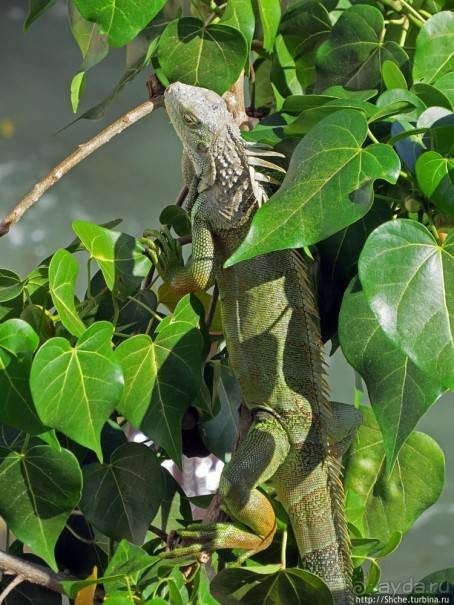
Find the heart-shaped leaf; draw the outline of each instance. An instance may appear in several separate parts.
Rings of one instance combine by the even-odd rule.
[[[173,20],[166,28],[160,38],[158,49],[158,58],[160,67],[170,82],[180,81],[187,84],[209,88],[221,95],[236,82],[246,62],[248,51],[248,46],[246,40],[240,31],[228,25],[218,24],[204,26],[200,20],[190,17]]]
[[[0,479],[2,487],[0,491],[0,513],[16,537],[27,545],[57,572],[57,566],[54,555],[55,544],[70,514],[80,499],[82,483],[80,467],[74,455],[65,449],[57,450],[49,446],[40,445],[24,451],[16,448],[0,446]]]
[[[383,41],[384,18],[381,12],[375,7],[362,4],[357,4],[344,11],[335,24],[328,39],[322,43],[317,52],[316,61],[318,74],[317,81],[317,87],[321,92],[329,86],[341,84],[350,89],[358,90],[368,88],[380,87],[382,79],[382,66],[385,61],[390,61],[400,66],[404,65],[408,60],[408,55],[395,41]]]
[[[120,399],[124,388],[122,370],[111,349],[111,339],[113,332],[113,325],[107,322],[96,322],[82,334],[74,348],[65,338],[52,338],[40,348],[33,362],[30,380],[30,385],[36,408],[41,419],[47,425],[57,429],[78,443],[94,450],[101,461],[100,432],[105,422]]]
[[[0,269],[0,303],[11,300],[19,296],[22,292],[23,288],[23,284],[21,279],[19,275],[7,269]]]
[[[390,477],[386,476],[385,465],[385,453],[382,435],[370,407],[362,406],[363,424],[359,429],[347,456],[343,458],[345,469],[344,481],[346,489],[351,489],[360,496],[365,506],[363,521],[366,536],[377,538],[383,542],[388,542],[394,532],[398,531],[404,533],[410,528],[418,517],[437,500],[443,489],[445,478],[445,468],[443,452],[436,442],[426,434],[418,432],[411,433],[401,450]]]
[[[154,453],[143,444],[127,443],[115,449],[108,464],[93,463],[83,468],[84,484],[80,508],[89,522],[104,534],[117,541],[124,538],[138,544],[142,544],[150,522],[154,517],[161,503],[164,485],[161,466]]]
[[[332,605],[333,601],[330,591],[320,578],[302,569],[283,569],[273,573],[269,573],[265,567],[257,568],[230,568],[219,573],[213,580],[211,584],[211,591],[214,597],[225,605],[237,605],[241,603],[247,603],[251,605],[281,605],[285,603],[291,603],[295,605]]]
[[[100,31],[108,36],[109,46],[116,47],[120,47],[126,44],[136,36],[157,14],[165,4],[165,0],[73,0],[75,4],[85,19],[96,22],[100,25]]]
[[[377,228],[368,239],[359,260],[359,274],[366,297],[384,332],[422,370],[445,387],[454,388],[454,340],[453,335],[454,311],[454,231],[449,235],[442,245],[438,245],[431,234],[422,224],[406,219],[400,219],[384,224]]]
[[[433,82],[448,73],[454,71],[454,14],[449,11],[444,11],[436,14],[429,18],[420,30],[416,40],[416,50],[414,58],[413,73],[413,78],[415,82],[423,80],[428,83]]]
[[[49,268],[49,287],[53,302],[57,310],[60,319],[65,328],[73,335],[79,337],[86,329],[76,310],[74,299],[74,290],[79,268],[77,262],[71,254],[65,249],[59,249],[53,256]]]
[[[84,221],[74,221],[72,227],[92,257],[96,260],[100,267],[108,287],[119,299],[125,300],[132,291],[139,286],[142,280],[147,274],[151,266],[151,261],[145,256],[143,246],[133,237],[123,233],[115,231]]]
[[[68,14],[72,33],[75,39],[78,44],[82,54],[83,60],[81,67],[81,71],[87,71],[104,59],[110,49],[105,35],[100,34],[98,24],[90,22],[84,19],[76,7],[73,3],[68,3]]]
[[[418,183],[425,196],[444,213],[450,215],[454,215],[454,158],[445,158],[435,151],[428,151],[420,156],[417,161],[415,167]]]
[[[168,316],[158,327],[158,333],[154,342],[145,334],[135,336],[120,344],[116,351],[116,355],[122,366],[125,379],[125,389],[123,397],[117,408],[130,422],[163,447],[177,464],[181,464],[181,420],[185,411],[197,395],[201,382],[201,355],[203,348],[203,339],[198,327],[201,318],[193,309],[190,296],[185,296],[178,304],[172,317]]]
[[[292,156],[288,170],[280,189],[255,215],[248,235],[233,256],[226,262],[227,266],[254,256],[275,250],[304,247],[318,242],[356,221],[367,213],[373,201],[373,182],[379,178],[395,183],[399,173],[400,163],[396,153],[388,145],[374,144],[362,149],[367,131],[367,122],[362,112],[354,110],[342,110],[324,119],[315,126],[298,145]]]
[[[1,394],[0,415],[0,422],[4,423],[33,434],[41,433],[45,428],[39,419],[37,412],[33,403],[29,385],[29,377],[33,354],[39,343],[38,336],[29,324],[20,319],[10,319],[0,325],[0,390]]]
[[[361,375],[366,383],[370,400],[383,436],[387,474],[390,474],[401,447],[420,419],[441,394],[443,390],[438,383],[422,372],[382,331],[374,314],[368,305],[362,291],[349,290],[344,297],[339,320],[339,338],[342,349],[348,361]]]

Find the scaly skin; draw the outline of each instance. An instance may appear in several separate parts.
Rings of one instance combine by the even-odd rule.
[[[317,312],[305,260],[294,251],[285,250],[260,256],[225,269],[223,265],[244,239],[264,193],[250,169],[250,153],[240,137],[240,132],[221,97],[208,90],[176,83],[166,89],[165,102],[169,116],[184,146],[183,172],[189,188],[187,207],[191,209],[193,242],[192,263],[185,267],[179,247],[166,230],[162,233],[150,232],[160,243],[148,241],[152,257],[163,279],[180,293],[209,288],[216,280],[219,287],[223,324],[231,365],[240,384],[245,403],[252,412],[254,420],[245,439],[222,474],[219,489],[233,522],[193,526],[179,533],[190,545],[165,554],[171,556],[221,548],[243,548],[246,556],[266,548],[272,541],[276,528],[274,512],[268,500],[256,487],[271,479],[281,502],[287,510],[297,540],[303,567],[320,576],[331,589],[336,605],[351,604],[351,569],[350,548],[344,515],[343,494],[338,465],[334,457],[347,447],[359,422],[358,414],[352,407],[336,408],[333,423],[324,380]],[[340,448],[333,450],[333,440],[330,434],[337,417],[344,430],[335,436]]]

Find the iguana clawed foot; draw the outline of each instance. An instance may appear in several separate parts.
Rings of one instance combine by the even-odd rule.
[[[147,252],[164,282],[170,283],[174,274],[181,270],[184,266],[184,262],[182,254],[182,247],[180,243],[173,238],[168,227],[162,225],[161,231],[153,230],[145,230],[143,238],[140,239],[141,243],[147,247]]]
[[[212,552],[219,549],[234,548],[243,549],[247,551],[237,559],[237,563],[243,562],[246,558],[267,547],[272,540],[275,531],[268,537],[262,538],[248,531],[241,524],[235,523],[216,523],[203,525],[205,524],[195,524],[189,525],[187,529],[178,530],[176,534],[185,544],[179,547],[177,542],[172,535],[170,543],[171,548],[176,541],[177,547],[173,550],[161,553],[161,558],[174,558],[199,553],[205,551]]]

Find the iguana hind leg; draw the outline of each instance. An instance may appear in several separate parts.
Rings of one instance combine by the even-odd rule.
[[[267,497],[258,490],[257,486],[271,478],[286,458],[289,448],[287,434],[275,417],[265,412],[259,411],[247,434],[229,463],[225,466],[220,480],[219,491],[223,498],[226,510],[233,519],[233,523],[216,523],[208,525],[199,524],[190,526],[185,530],[178,531],[178,535],[190,544],[164,554],[163,557],[175,557],[207,550],[215,550],[225,548],[244,548],[249,556],[268,547],[272,540],[276,529],[276,523],[273,509]]]

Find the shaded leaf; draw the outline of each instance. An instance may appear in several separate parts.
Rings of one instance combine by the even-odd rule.
[[[415,586],[419,589],[417,594],[438,594],[449,598],[447,594],[453,595],[454,579],[454,568],[447,568],[432,573],[426,576],[417,582]],[[449,587],[450,585],[450,592],[448,593]]]
[[[454,14],[449,11],[443,11],[429,18],[420,30],[416,40],[416,50],[414,58],[413,71],[413,78],[415,82],[422,81],[429,83],[433,82],[449,72],[454,70]]]
[[[181,487],[168,470],[163,467],[163,494],[161,504],[155,517],[152,521],[152,524],[158,527],[163,531],[168,532],[182,527],[181,519],[192,520],[192,513],[190,504]]]
[[[84,486],[79,506],[88,521],[104,534],[117,541],[125,539],[138,544],[142,544],[151,519],[155,516],[161,502],[163,491],[162,469],[154,453],[143,444],[127,443],[115,449],[109,464],[94,463],[83,467]],[[115,570],[115,574],[121,573]]]
[[[318,75],[317,80],[317,86],[320,91],[329,86],[340,84],[356,90],[367,88],[381,87],[382,78],[382,66],[385,61],[390,61],[400,66],[404,65],[408,60],[406,52],[394,41],[382,41],[382,34],[384,26],[384,19],[382,13],[373,6],[359,4],[350,7],[343,12],[335,24],[328,39],[322,43],[317,52],[316,61]]]
[[[75,221],[72,226],[75,231],[92,257],[96,260],[101,269],[108,288],[119,298],[123,301],[139,285],[148,272],[151,266],[151,262],[145,254],[143,246],[133,237],[123,233],[115,231],[84,221]]]
[[[172,317],[167,317],[158,327],[155,342],[146,334],[135,336],[120,344],[116,351],[116,355],[122,366],[125,379],[125,389],[123,397],[117,408],[135,427],[139,428],[149,437],[165,448],[175,462],[181,465],[181,420],[185,411],[199,392],[202,376],[201,371],[201,355],[203,347],[203,338],[197,327],[200,321],[199,315],[193,308],[190,296],[186,296],[178,304]]]
[[[366,406],[360,406],[364,424],[359,428],[349,453],[343,460],[345,468],[344,481],[346,489],[351,489],[360,496],[365,506],[363,521],[366,536],[372,536],[386,543],[395,531],[405,533],[413,524],[418,517],[438,499],[443,488],[445,468],[443,454],[437,443],[428,435],[418,432],[412,432],[402,448],[390,477],[386,478],[385,465],[385,454],[381,432],[375,420],[372,409]]]
[[[386,455],[386,471],[389,476],[402,446],[421,418],[444,391],[439,384],[420,370],[382,331],[374,314],[367,304],[363,292],[352,288],[344,295],[339,321],[339,338],[342,350],[349,363],[359,372],[366,383],[370,400],[383,437],[383,443]]]
[[[58,337],[50,339],[39,350],[33,362],[30,379],[30,385],[34,401],[40,418],[46,425],[57,429],[78,443],[94,450],[100,460],[102,456],[100,441],[100,432],[105,422],[120,399],[123,391],[123,377],[119,363],[115,359],[111,346],[113,327],[109,322],[96,322],[83,333],[74,348],[66,339]]]
[[[287,48],[295,63],[296,74],[303,89],[311,85],[315,80],[315,51],[331,30],[331,22],[328,12],[322,3],[312,0],[304,0],[289,6],[282,17],[280,25],[280,32]]]
[[[27,31],[31,24],[43,14],[52,7],[56,4],[57,0],[30,0],[30,7],[28,16],[26,21],[24,25],[24,31]]]
[[[230,26],[221,24],[210,25],[205,27],[200,20],[190,17],[185,17],[174,21],[169,24],[161,35],[158,47],[158,58],[160,67],[170,82],[180,81],[187,84],[209,88],[221,94],[236,82],[246,61],[248,53],[248,48],[246,40],[240,31]]]
[[[220,362],[212,362],[215,364],[214,389],[215,405],[219,411],[214,418],[202,423],[202,437],[210,452],[214,454],[220,459],[226,463],[232,453],[232,449],[237,433],[239,418],[238,411],[242,401],[241,391],[237,380],[232,370],[229,368],[228,361]]]
[[[70,2],[68,5],[68,13],[72,33],[81,51],[83,60],[81,67],[81,71],[87,71],[103,60],[107,56],[109,49],[106,36],[100,33],[98,24],[90,22],[84,19],[74,4]]]
[[[64,249],[59,249],[53,256],[49,268],[49,287],[53,302],[57,310],[61,322],[68,331],[75,336],[80,336],[85,330],[85,325],[79,317],[75,306],[74,297],[74,290],[79,268],[78,263],[70,253]]]
[[[42,433],[45,429],[39,418],[32,399],[29,383],[30,370],[32,362],[32,356],[39,343],[38,336],[29,324],[20,319],[11,319],[0,324],[0,390],[1,394],[0,417],[0,422],[4,423],[33,434]]]
[[[282,36],[278,35],[276,39],[274,52],[272,58],[272,63],[271,76],[273,84],[282,96],[295,95],[301,95],[302,89],[297,77],[295,63],[284,42]]]
[[[333,601],[329,590],[320,578],[302,569],[286,569],[280,570],[275,573],[267,573],[266,566],[258,568],[232,568],[223,570],[213,580],[211,584],[211,591],[214,597],[224,605],[234,605],[245,602],[249,605],[280,605],[284,603],[291,603],[295,605],[305,605],[309,603],[313,605],[332,605]]]
[[[78,462],[72,453],[63,449],[59,451],[47,445],[31,447],[26,451],[18,451],[14,448],[0,447],[0,479],[2,486],[0,493],[0,513],[16,537],[23,542],[48,563],[53,570],[58,571],[54,555],[55,544],[70,514],[80,499],[82,477]]]
[[[444,213],[448,215],[454,215],[454,159],[445,158],[435,151],[428,151],[419,157],[415,167],[418,183],[422,191],[427,198]]]
[[[422,370],[445,387],[454,387],[454,343],[453,334],[454,312],[452,307],[454,299],[454,232],[450,234],[440,247],[428,230],[421,224],[407,219],[399,219],[381,225],[371,235],[365,245],[359,261],[359,273],[366,297],[384,332]]]
[[[280,189],[255,215],[247,237],[231,258],[227,261],[226,266],[269,251],[308,246],[322,240],[364,216],[370,208],[373,198],[373,180],[380,178],[394,183],[397,179],[400,165],[397,155],[390,147],[382,144],[373,144],[364,149],[360,146],[366,138],[367,124],[364,114],[355,110],[342,110],[324,119],[313,128],[298,145],[292,156],[288,170]]]
[[[0,269],[0,303],[8,301],[13,299],[17,297],[22,293],[23,289],[23,284],[20,276],[13,272],[7,269]]]
[[[148,0],[74,0],[74,4],[76,5],[83,17],[89,21],[94,21],[99,24],[101,33],[108,35],[109,46],[116,47],[120,47],[126,44],[136,36],[157,14],[165,4],[165,0],[154,0],[151,2]]]
[[[412,91],[428,106],[436,106],[443,107],[451,111],[452,107],[451,103],[449,99],[444,93],[434,86],[422,82],[414,84]]]

